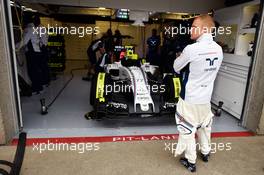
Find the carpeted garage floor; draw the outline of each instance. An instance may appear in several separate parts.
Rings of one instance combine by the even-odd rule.
[[[145,141],[129,142],[101,143],[96,146],[97,151],[87,151],[82,154],[77,151],[45,151],[41,153],[32,146],[27,147],[21,175],[85,175],[89,174],[94,175],[176,175],[193,174],[188,172],[178,163],[179,157],[175,158],[168,149],[174,141]],[[204,163],[198,160],[197,165],[197,174],[218,175],[260,175],[264,174],[264,136],[256,136],[254,137],[220,138],[214,138],[212,141],[214,145],[218,145],[218,151],[212,155],[209,163]],[[15,147],[11,146],[0,146],[0,159],[12,160],[14,155]]]

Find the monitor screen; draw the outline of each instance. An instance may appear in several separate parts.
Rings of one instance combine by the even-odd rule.
[[[116,13],[116,18],[121,19],[129,19],[129,9],[118,9]]]

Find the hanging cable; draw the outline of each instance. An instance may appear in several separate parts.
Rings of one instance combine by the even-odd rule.
[[[45,98],[41,98],[40,100],[41,106],[41,114],[44,115],[48,113],[48,108],[50,108],[59,97],[65,89],[73,79],[74,77],[74,73],[72,72],[79,70],[87,70],[84,68],[74,68],[76,69],[71,69],[70,73],[71,75],[70,79],[66,82],[57,94],[53,99],[48,105],[45,105]]]

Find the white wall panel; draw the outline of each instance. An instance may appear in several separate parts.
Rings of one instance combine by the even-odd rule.
[[[218,74],[215,82],[215,86],[212,98],[212,102],[216,104],[220,101],[224,102],[223,108],[240,120],[242,111],[245,93],[247,82],[247,77],[248,75],[251,58],[246,56],[242,56],[230,54],[224,54],[224,59]]]

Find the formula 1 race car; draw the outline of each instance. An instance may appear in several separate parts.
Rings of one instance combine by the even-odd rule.
[[[85,118],[92,119],[100,119],[104,117],[110,118],[125,117],[131,117],[170,116],[175,116],[176,104],[178,101],[181,85],[179,77],[171,73],[167,73],[161,74],[159,70],[158,66],[151,65],[148,63],[142,63],[145,62],[136,58],[138,57],[132,54],[132,58],[125,58],[118,62],[106,65],[104,72],[100,72],[93,78],[90,91],[90,103],[95,109]]]

